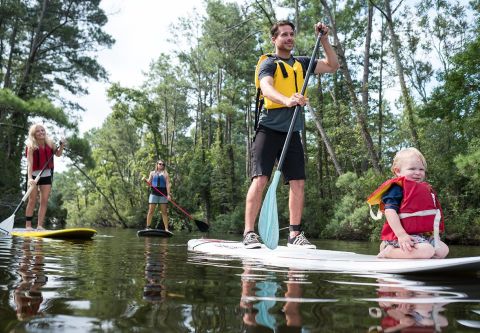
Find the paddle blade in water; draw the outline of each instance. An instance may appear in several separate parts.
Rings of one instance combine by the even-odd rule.
[[[0,224],[0,235],[9,235],[13,229],[15,215],[11,215],[11,216],[2,222]]]
[[[280,171],[276,170],[272,181],[265,197],[261,210],[259,220],[259,233],[262,240],[265,245],[270,249],[274,249],[278,246],[279,236],[279,230],[278,215],[276,195],[276,188],[277,188],[281,173]]]
[[[208,232],[210,227],[209,224],[203,221],[195,219],[194,221],[198,229],[202,232]]]

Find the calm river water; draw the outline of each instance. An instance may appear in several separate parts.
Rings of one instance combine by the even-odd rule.
[[[423,278],[388,275],[356,275],[307,271],[295,271],[225,259],[207,260],[202,256],[187,252],[186,242],[191,238],[200,238],[202,234],[178,232],[173,238],[137,238],[135,230],[101,229],[92,241],[71,241],[13,238],[0,238],[0,332],[282,332],[480,332],[480,278],[435,276]],[[316,241],[320,248],[375,254],[377,244],[333,241]],[[451,256],[480,255],[480,247],[452,247]],[[224,235],[208,235],[212,238],[236,238]]]

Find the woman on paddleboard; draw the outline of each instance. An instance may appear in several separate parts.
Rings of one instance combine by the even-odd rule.
[[[146,229],[151,229],[151,224],[152,218],[156,207],[159,203],[165,231],[169,231],[168,220],[167,205],[171,195],[171,186],[169,177],[164,161],[158,160],[155,166],[155,170],[150,172],[149,176],[147,180],[150,185],[149,206],[147,217],[147,222]]]
[[[437,196],[430,185],[425,180],[427,165],[424,156],[415,148],[408,148],[400,151],[395,156],[391,169],[396,177],[385,182],[366,200],[370,204],[380,204],[380,210],[385,213],[386,221],[381,232],[382,241],[378,258],[418,259],[445,258],[449,251],[448,246],[440,240],[439,233],[444,231],[443,213]],[[372,217],[380,219],[381,215],[374,216],[371,211]]]
[[[25,212],[26,226],[26,230],[33,230],[32,225],[33,215],[38,195],[40,196],[40,200],[38,212],[38,217],[37,230],[45,230],[44,226],[44,222],[47,209],[49,196],[51,191],[53,177],[54,161],[53,154],[58,157],[62,155],[65,143],[65,140],[62,140],[58,149],[46,133],[45,127],[41,124],[33,124],[29,130],[26,150],[27,164],[27,186],[35,186],[29,197]],[[35,178],[41,173],[39,181],[35,183]]]

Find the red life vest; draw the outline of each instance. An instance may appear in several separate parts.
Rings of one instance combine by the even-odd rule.
[[[53,158],[51,159],[50,158],[53,154],[53,150],[49,145],[45,144],[42,148],[40,146],[33,151],[33,162],[32,171],[40,171],[45,165],[48,160],[50,159],[48,164],[47,168],[52,169],[54,168],[54,160]],[[28,152],[28,146],[26,149],[26,155]]]
[[[442,210],[436,194],[428,183],[412,181],[405,179],[405,177],[399,177],[390,180],[384,183],[371,195],[369,199],[380,196],[390,188],[392,184],[397,184],[403,188],[403,198],[398,213],[403,227],[408,234],[419,234],[434,231],[434,226],[435,216],[438,210],[441,217],[439,228],[440,231],[444,231],[444,223]],[[381,240],[396,240],[397,238],[387,221],[386,221],[381,232]],[[383,211],[385,206],[381,203],[379,208]]]

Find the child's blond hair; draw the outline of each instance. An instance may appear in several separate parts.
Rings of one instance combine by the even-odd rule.
[[[39,148],[39,145],[35,137],[36,129],[41,128],[45,129],[45,143],[53,149],[54,148],[54,144],[52,139],[50,138],[46,132],[45,126],[40,123],[36,123],[31,125],[28,132],[27,147],[31,149],[32,149],[32,151]]]
[[[397,152],[393,160],[392,167],[391,165],[391,170],[395,175],[395,169],[399,167],[402,161],[408,157],[413,156],[419,158],[423,165],[425,169],[426,172],[427,168],[427,165],[426,160],[422,153],[417,149],[413,147],[409,147],[401,150]]]

